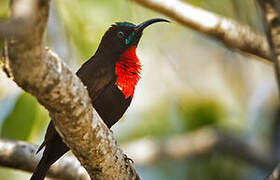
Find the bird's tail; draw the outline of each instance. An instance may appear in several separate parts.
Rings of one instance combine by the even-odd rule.
[[[36,168],[34,172],[33,173],[32,178],[31,176],[30,180],[44,180],[44,179],[49,168],[51,164],[47,162],[45,158],[42,158]]]

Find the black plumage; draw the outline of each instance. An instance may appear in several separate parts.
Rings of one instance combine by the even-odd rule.
[[[167,22],[167,20],[161,19],[152,19],[142,23],[137,26],[131,23],[123,22],[112,25],[103,37],[99,46],[94,56],[93,56],[85,63],[81,67],[76,73],[88,90],[93,106],[108,127],[111,128],[122,116],[130,104],[132,99],[133,94],[128,97],[125,96],[121,88],[117,86],[117,76],[115,72],[116,64],[120,60],[120,56],[131,47],[137,45],[142,35],[142,31],[148,26],[153,23],[163,21]],[[31,178],[31,180],[43,180],[50,166],[70,149],[64,144],[61,138],[55,129],[52,121],[51,120],[47,130],[44,141],[37,151],[40,151],[44,146],[45,148],[44,153]],[[139,72],[132,72],[131,75],[134,76]]]

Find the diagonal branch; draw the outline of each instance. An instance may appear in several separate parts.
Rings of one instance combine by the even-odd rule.
[[[219,40],[226,46],[231,49],[236,49],[246,53],[252,54],[263,58],[271,62],[269,47],[264,36],[259,33],[254,31],[246,25],[241,24],[235,21],[207,11],[197,7],[192,6],[184,2],[177,0],[132,0],[148,8],[152,9],[161,13],[174,19],[178,22],[185,26],[193,29],[198,32],[202,33]]]
[[[10,38],[7,43],[8,51],[8,59],[4,61],[7,69],[16,83],[27,92],[35,96],[40,103],[47,108],[54,123],[59,133],[64,141],[70,148],[74,154],[85,168],[92,179],[105,179],[109,180],[117,178],[122,179],[140,179],[128,160],[126,162],[122,151],[106,126],[91,105],[91,101],[87,91],[79,79],[63,62],[59,60],[57,56],[49,50],[44,49],[42,41],[47,22],[49,7],[49,0],[37,0],[36,3],[37,8],[34,8],[34,24],[29,31],[33,33],[27,33],[20,38],[16,37]],[[17,14],[16,4],[22,0],[13,0],[11,4],[11,19],[15,18]]]

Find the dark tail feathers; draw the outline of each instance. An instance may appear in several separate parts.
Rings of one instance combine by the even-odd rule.
[[[44,178],[50,166],[59,159],[62,155],[66,153],[69,149],[65,143],[64,143],[59,135],[56,131],[52,123],[50,123],[50,124],[47,131],[44,142],[42,144],[39,148],[37,152],[39,152],[45,145],[45,147],[42,158],[36,168],[30,180],[44,180]]]
[[[38,165],[37,166],[30,180],[44,180],[45,177],[48,170],[50,166],[46,161],[45,158],[42,158]]]

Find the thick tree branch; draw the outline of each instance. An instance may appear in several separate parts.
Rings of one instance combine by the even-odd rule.
[[[207,11],[197,7],[192,6],[184,2],[177,0],[132,0],[144,6],[159,12],[174,19],[185,26],[189,27],[197,31],[219,40],[224,43],[227,47],[231,49],[235,49],[258,56],[266,59],[271,62],[269,47],[266,41],[265,37],[249,28],[247,25],[242,25],[235,21],[218,15]]]
[[[129,162],[125,160],[122,151],[117,144],[109,130],[92,107],[88,93],[79,79],[72,71],[49,50],[44,50],[42,42],[43,34],[45,30],[48,16],[49,4],[49,0],[39,0],[37,4],[37,8],[34,8],[36,16],[34,16],[34,25],[30,31],[31,33],[26,33],[23,37],[19,38],[15,37],[8,40],[8,60],[4,62],[7,64],[7,68],[14,80],[21,88],[35,96],[40,103],[47,108],[54,123],[59,133],[64,141],[70,148],[75,155],[86,169],[92,179],[104,179],[109,180],[117,178],[122,179],[139,179],[137,174]],[[21,0],[13,0],[11,6],[11,18],[14,18],[17,14],[15,6]]]
[[[33,156],[38,147],[21,141],[14,141],[6,139],[0,139],[0,165],[3,166],[22,170],[32,172],[35,168],[39,161],[42,156],[42,153],[37,154],[39,155]],[[76,159],[69,155],[65,155],[65,156],[52,166],[48,172],[48,176],[56,179],[73,180],[89,180],[89,176],[85,170]]]

